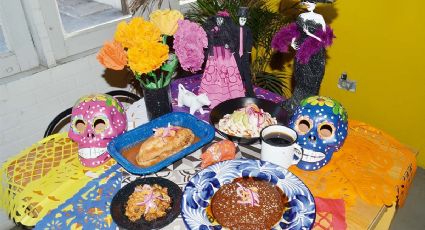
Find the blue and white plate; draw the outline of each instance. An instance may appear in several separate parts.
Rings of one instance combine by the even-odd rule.
[[[209,221],[206,213],[206,209],[214,193],[223,185],[232,182],[235,178],[244,177],[252,177],[267,181],[278,186],[285,193],[288,198],[288,207],[281,219],[272,229],[312,229],[316,215],[314,198],[304,183],[296,176],[284,168],[268,162],[257,160],[238,159],[234,160],[221,162],[208,167],[201,171],[190,179],[184,190],[182,202],[182,215],[185,223],[188,228],[193,230],[214,229],[222,229],[221,225],[214,225]]]

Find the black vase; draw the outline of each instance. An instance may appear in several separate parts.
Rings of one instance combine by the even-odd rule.
[[[142,87],[147,114],[148,120],[150,121],[165,114],[172,112],[172,106],[171,97],[170,84],[168,84],[168,85],[162,88],[156,89],[151,89],[143,87]]]

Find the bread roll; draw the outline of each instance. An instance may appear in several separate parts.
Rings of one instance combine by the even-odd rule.
[[[195,136],[191,130],[189,129],[177,126],[169,126],[171,127],[157,129],[155,134],[142,143],[139,152],[136,157],[137,164],[142,167],[148,167],[154,165],[159,162],[189,146],[194,142]]]

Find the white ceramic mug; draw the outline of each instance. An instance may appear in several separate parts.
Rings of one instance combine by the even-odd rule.
[[[302,147],[295,143],[297,139],[297,133],[292,129],[288,127],[281,125],[272,125],[263,129],[260,134],[261,142],[261,160],[270,162],[278,165],[285,168],[289,168],[291,165],[296,164],[302,159],[303,151]]]

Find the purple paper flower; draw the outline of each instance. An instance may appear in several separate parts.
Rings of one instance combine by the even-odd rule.
[[[207,48],[208,46],[207,34],[201,26],[196,23],[192,22],[188,20],[178,20],[178,28],[174,36],[174,42],[173,47],[181,65],[183,69],[189,71],[194,72],[200,70],[202,66],[204,59],[204,48]]]

